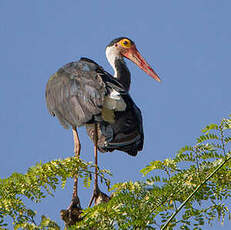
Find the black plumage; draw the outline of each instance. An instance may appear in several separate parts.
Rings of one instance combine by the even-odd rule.
[[[117,150],[125,152],[132,156],[136,156],[138,152],[142,150],[143,146],[144,138],[142,121],[142,117],[140,109],[135,105],[130,96],[127,94],[123,96],[127,106],[125,111],[119,111],[115,112],[115,123],[110,123],[103,120],[99,122],[97,127],[98,129],[98,141],[97,145],[100,152],[111,152]],[[86,126],[89,137],[94,140],[95,131],[94,126],[90,124]]]

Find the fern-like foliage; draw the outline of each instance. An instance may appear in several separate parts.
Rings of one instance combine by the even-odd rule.
[[[61,160],[54,160],[44,164],[38,163],[36,166],[29,168],[26,174],[13,173],[9,178],[4,179],[0,179],[0,227],[8,226],[5,222],[6,217],[12,218],[12,222],[15,226],[15,229],[19,228],[28,229],[37,229],[34,218],[37,213],[26,206],[24,201],[27,199],[37,203],[48,196],[53,194],[59,184],[64,188],[67,178],[71,178],[77,174],[82,178],[85,186],[89,188],[95,166],[88,162],[78,160],[74,157]],[[48,218],[42,216],[40,226],[55,226],[54,229],[58,229],[58,226]],[[110,181],[105,176],[106,173],[110,174],[109,171],[103,170],[99,170],[100,178],[109,186]]]
[[[82,220],[69,229],[166,229],[199,229],[206,224],[213,224],[215,220],[219,220],[223,222],[226,216],[231,217],[227,204],[230,200],[231,192],[231,151],[230,147],[231,139],[231,118],[224,119],[218,124],[212,124],[205,127],[202,131],[202,135],[196,139],[195,145],[191,146],[185,146],[178,151],[173,159],[158,160],[150,162],[141,172],[146,179],[135,182],[117,183],[110,188],[112,195],[109,202],[100,204],[91,208],[84,209],[82,213]],[[59,227],[55,222],[44,216],[41,219],[41,223],[37,224],[33,221],[35,215],[34,211],[25,206],[22,199],[24,197],[36,202],[53,193],[59,183],[63,187],[67,178],[72,176],[77,173],[84,178],[86,187],[91,180],[91,173],[93,165],[80,160],[76,161],[73,157],[68,159],[49,162],[45,164],[40,164],[28,170],[27,174],[23,175],[14,173],[10,178],[0,180],[0,226],[4,227],[4,218],[9,216],[14,220],[15,228],[32,229],[59,229]],[[101,176],[106,183],[108,182],[105,177],[106,171],[101,171]]]

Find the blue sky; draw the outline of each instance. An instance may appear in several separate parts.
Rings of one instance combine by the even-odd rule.
[[[110,1],[104,0],[94,1],[72,0],[62,1],[0,0],[0,59],[1,67],[0,90],[0,103],[1,107],[0,120],[1,158],[0,177],[7,177],[15,171],[25,173],[28,168],[40,161],[45,162],[59,158],[65,158],[73,155],[72,132],[62,128],[56,119],[51,117],[47,112],[44,95],[46,83],[50,75],[63,65],[84,56],[91,58],[112,73],[112,70],[105,57],[105,47],[113,39],[120,36],[127,36],[136,42],[137,47],[145,58],[153,67],[162,80],[159,84],[131,63],[127,62],[132,75],[131,94],[137,105],[141,108],[144,121],[145,143],[143,151],[135,158],[130,157],[124,153],[116,152],[105,154],[100,154],[99,161],[102,168],[110,169],[114,175],[112,179],[113,183],[123,181],[140,179],[139,170],[146,166],[151,160],[162,160],[173,156],[177,150],[187,144],[193,144],[201,129],[209,123],[218,121],[230,113],[230,90],[231,84],[230,71],[231,49],[231,35],[230,18],[231,2],[227,0],[163,1]],[[47,215],[61,223],[59,216],[59,210],[68,207],[72,190],[72,182],[63,190],[59,189],[54,198],[50,198],[35,206],[39,213]],[[79,129],[82,146],[82,158],[86,160],[93,160],[93,146],[86,134],[85,129]],[[82,205],[86,206],[89,198],[85,188],[81,188],[80,194]],[[228,229],[228,222],[222,227],[217,223],[213,228],[209,227],[203,229]]]

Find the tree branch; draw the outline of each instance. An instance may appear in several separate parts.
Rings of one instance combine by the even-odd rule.
[[[161,229],[161,230],[165,230],[174,217],[176,216],[185,205],[192,197],[206,182],[221,168],[231,159],[231,156],[228,157],[228,158],[223,161],[225,162],[223,162],[219,165],[218,166],[202,183],[197,186],[197,187],[189,196],[180,206],[172,215],[167,221]]]

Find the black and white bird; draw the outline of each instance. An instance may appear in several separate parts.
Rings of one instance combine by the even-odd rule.
[[[129,59],[155,80],[160,81],[158,76],[137,50],[135,43],[130,39],[126,37],[120,37],[112,41],[106,48],[106,56],[110,64],[114,70],[114,77],[95,62],[87,58],[82,58],[78,61],[69,63],[62,67],[54,74],[49,78],[46,88],[46,99],[47,107],[51,115],[56,116],[64,128],[72,127],[74,138],[75,154],[78,159],[80,152],[80,143],[77,131],[77,127],[86,126],[88,134],[94,143],[95,162],[96,166],[95,177],[95,183],[93,197],[96,198],[94,194],[96,194],[98,189],[97,176],[97,149],[102,152],[107,152],[115,150],[123,151],[135,157],[138,152],[142,150],[144,137],[143,132],[142,117],[140,109],[136,106],[129,94],[131,76],[123,57]],[[76,188],[72,196],[77,196],[77,177],[75,183]]]

